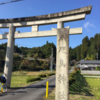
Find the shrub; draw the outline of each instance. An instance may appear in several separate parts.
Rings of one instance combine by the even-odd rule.
[[[71,68],[71,66],[69,66],[69,71]]]
[[[79,74],[82,72],[79,70],[77,70],[76,73]]]
[[[69,82],[70,86],[74,81],[75,83],[75,78],[79,72],[77,71],[73,71],[73,72],[69,74]]]
[[[97,70],[99,71],[100,70],[100,66],[97,66],[96,69]]]
[[[77,75],[77,73],[78,72],[74,71],[68,75],[70,76],[68,77],[73,77]]]
[[[78,75],[82,72],[79,70],[75,70],[77,71],[73,71],[73,72],[69,74],[69,83],[70,85],[74,83],[76,80],[77,75]]]
[[[49,69],[49,64],[44,61],[41,67],[43,69]]]
[[[13,59],[17,61],[17,60],[21,60],[21,57],[19,55],[15,55],[14,54]]]
[[[32,82],[38,80],[40,80],[42,78],[38,76],[39,77],[35,77],[31,76],[33,77],[28,77],[26,80],[27,83]]]
[[[78,70],[76,69],[78,68],[74,67],[74,71]]]
[[[46,74],[40,74],[37,76],[42,77],[46,77]]]
[[[69,82],[70,86],[74,81],[75,83],[75,78],[71,77],[69,77]]]
[[[55,73],[49,73],[48,76],[55,75]]]

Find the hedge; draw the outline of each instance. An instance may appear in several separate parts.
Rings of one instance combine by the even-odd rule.
[[[48,76],[55,75],[55,73],[49,73]]]
[[[76,79],[75,79],[78,73],[79,74],[80,74],[80,70],[76,70],[78,71],[73,71],[73,72],[69,74],[69,85],[70,85],[76,81]]]
[[[48,75],[44,74],[40,74],[37,76],[42,77],[46,77]]]
[[[32,82],[38,80],[40,80],[42,78],[38,76],[36,77],[31,76],[33,77],[28,77],[26,80],[27,83]]]

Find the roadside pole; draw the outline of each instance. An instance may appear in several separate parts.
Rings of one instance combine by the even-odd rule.
[[[53,49],[52,47],[51,54],[51,68],[50,66],[51,70],[51,74],[52,73],[52,69],[53,63]]]
[[[46,97],[48,97],[48,88],[49,82],[47,80],[46,85]]]

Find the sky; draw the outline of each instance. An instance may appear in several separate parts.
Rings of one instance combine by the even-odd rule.
[[[91,14],[86,15],[85,19],[77,21],[69,22],[64,23],[64,27],[70,26],[70,28],[75,28],[82,27],[82,34],[73,35],[69,35],[69,47],[74,48],[79,45],[82,44],[82,39],[87,36],[89,37],[89,39],[95,35],[96,33],[100,33],[100,0],[24,0],[22,1],[0,5],[0,19],[12,18],[27,17],[42,15],[54,13],[66,11],[75,9],[87,6],[92,5],[92,9]],[[30,48],[35,47],[40,47],[44,45],[48,41],[49,43],[53,43],[52,42],[57,46],[57,36],[53,36],[51,37],[45,37],[29,38],[15,39],[15,45],[18,45],[18,47],[22,47],[21,46]],[[57,24],[54,24],[50,25],[43,25],[39,26],[39,31],[50,30],[53,28],[57,28]],[[16,31],[25,32],[31,32],[31,27],[25,27],[21,28],[16,28]],[[0,34],[4,34],[4,32],[9,32],[9,29],[7,28],[0,28]],[[0,0],[0,3],[8,2],[13,0]],[[5,43],[9,40],[5,39],[4,40],[0,40],[0,45],[1,43]]]

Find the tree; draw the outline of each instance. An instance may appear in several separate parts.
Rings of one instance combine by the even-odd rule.
[[[13,59],[17,61],[17,60],[21,60],[21,57],[19,55],[15,55],[14,54]]]
[[[48,44],[48,41],[45,43]]]
[[[82,42],[81,55],[82,60],[83,59],[87,56],[87,52],[89,48],[90,44],[88,36],[84,37],[86,38],[83,38]]]
[[[80,46],[77,46],[76,49],[76,59],[78,62],[81,58],[80,53],[81,53]]]
[[[91,54],[91,60],[96,60],[95,57],[95,55]]]
[[[90,58],[88,54],[86,58],[84,59],[86,60],[91,60],[91,56]]]
[[[98,37],[98,33],[96,33],[94,37],[94,39],[97,39]]]

